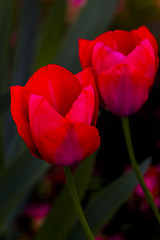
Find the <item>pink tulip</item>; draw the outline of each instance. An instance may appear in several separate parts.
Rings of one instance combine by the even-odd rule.
[[[158,68],[159,61],[158,56],[158,50],[156,40],[146,27],[144,26],[130,32],[119,30],[106,32],[91,41],[83,39],[79,39],[79,55],[82,67],[83,68],[91,66],[93,67],[95,80],[99,94],[101,106],[107,109],[117,116],[124,117],[136,113],[146,101],[151,87],[154,81],[155,75]]]

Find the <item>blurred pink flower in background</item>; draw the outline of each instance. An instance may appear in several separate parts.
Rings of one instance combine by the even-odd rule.
[[[72,6],[73,7],[81,7],[88,1],[86,0],[68,0],[68,4]]]
[[[26,215],[27,216],[34,219],[41,219],[43,218],[48,214],[51,207],[51,204],[49,203],[39,203],[35,202],[37,203],[29,203],[26,207],[25,211],[24,212]]]
[[[96,83],[100,99],[100,104],[103,108],[107,109],[115,115],[121,117],[126,117],[139,111],[143,104],[147,101],[150,89],[154,82],[155,75],[158,69],[159,63],[158,52],[158,48],[156,40],[146,26],[142,26],[137,29],[129,31],[120,30],[108,31],[100,35],[93,40],[79,39],[79,56],[82,68],[93,67],[94,78]]]
[[[96,237],[95,240],[125,240],[125,239],[122,235],[118,234],[115,235],[106,237],[105,238],[101,237]]]
[[[151,166],[144,175],[144,178],[145,182],[149,189],[152,195],[156,205],[159,209],[160,205],[160,165],[156,165],[158,166]],[[139,200],[139,206],[141,211],[146,212],[149,210],[149,207],[144,195],[143,191],[140,185],[138,184],[135,189],[132,198],[132,202],[135,200]]]
[[[67,7],[68,9],[66,19],[68,23],[69,23],[73,22],[78,15],[80,10],[84,7],[88,0],[67,0]]]
[[[57,167],[55,166],[51,168],[47,174],[44,178],[41,184],[41,189],[39,194],[39,198],[41,198],[41,201],[30,201],[26,206],[24,210],[24,212],[25,216],[36,220],[39,219],[46,217],[50,210],[52,203],[56,198],[59,194],[63,188],[66,181],[66,178],[64,173],[63,168]]]

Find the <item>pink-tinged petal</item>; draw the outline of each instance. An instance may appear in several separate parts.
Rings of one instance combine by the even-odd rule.
[[[100,144],[100,139],[98,130],[95,127],[86,125],[87,124],[80,123],[76,123],[74,124],[70,124],[68,125],[67,134],[64,140],[60,146],[59,146],[58,150],[55,155],[55,164],[60,165],[69,165],[80,162],[90,155],[96,151]]]
[[[121,53],[114,50],[106,46],[102,43],[100,43],[100,42],[96,44],[93,50],[92,59],[92,65],[95,70],[98,77],[101,71],[109,69],[112,66],[122,62],[126,57]]]
[[[142,39],[135,34],[132,34],[132,31],[128,32],[129,31],[120,30],[116,30],[114,31],[109,31],[104,33],[97,37],[94,41],[94,45],[99,42],[103,43],[110,48],[118,52],[120,52],[124,55],[128,55],[128,53],[132,51],[135,47],[141,40]]]
[[[109,47],[113,49],[117,49],[117,46],[115,41],[113,37],[112,31],[110,31],[102,34],[93,40],[89,40],[81,39],[78,40],[79,46],[79,56],[82,68],[84,69],[92,66],[92,55],[93,49],[96,43],[101,42],[108,46]]]
[[[71,122],[73,123],[78,122],[85,123],[89,125],[91,124],[93,116],[94,110],[94,103],[95,101],[94,96],[94,92],[93,87],[90,83],[90,85],[84,88],[81,92],[81,93],[78,98],[73,104],[70,110],[66,115],[65,118]]]
[[[32,135],[37,147],[39,150],[43,159],[48,162],[50,163],[54,163],[54,152],[58,150],[59,145],[64,138],[66,134],[66,132],[65,128],[61,127],[65,123],[66,123],[65,119],[52,107],[46,99],[41,96],[33,95],[30,96],[29,107],[29,118]]]
[[[148,39],[150,42],[155,52],[156,55],[158,51],[158,46],[156,40],[149,30],[148,30],[146,26],[141,26],[141,27],[135,30],[132,30],[132,34],[137,35],[139,37],[140,37],[141,40]]]
[[[81,83],[82,89],[90,85],[91,84],[92,84],[94,91],[94,111],[92,120],[91,125],[95,126],[97,121],[97,119],[99,108],[99,98],[96,86],[95,85],[94,79],[92,71],[92,68],[87,68],[75,75],[79,82]]]
[[[30,130],[29,119],[29,100],[30,94],[26,91],[24,87],[18,86],[12,86],[14,87],[10,87],[11,97],[11,112],[13,119],[16,124],[18,133],[22,137],[26,144],[29,149],[34,156],[38,158],[41,158],[40,154],[35,144]]]
[[[158,51],[158,48],[156,40],[154,37],[145,26],[143,26],[135,30],[129,31],[120,30],[110,31],[109,31],[102,34],[96,38],[94,40],[90,41],[84,39],[80,39],[79,42],[79,55],[82,67],[82,68],[86,68],[87,67],[92,66],[92,54],[94,46],[98,43],[102,43],[106,46],[114,50],[123,54],[123,55],[127,55],[134,50],[134,49],[142,40],[147,39],[149,40],[154,50],[156,61],[156,69],[158,69],[159,60],[157,55]]]
[[[138,45],[137,46],[127,57],[125,62],[126,62],[132,65],[149,77],[153,79],[156,71],[155,67],[156,68],[155,64],[156,64],[154,52],[152,46],[149,41],[150,40],[145,39]]]
[[[131,65],[123,63],[121,63],[103,72],[99,76],[98,82],[101,96],[106,107],[114,114],[121,117],[128,116],[137,112],[148,98],[148,92],[154,80],[148,77],[138,70]]]
[[[65,165],[70,165],[80,161],[94,152],[98,148],[100,140],[99,139],[98,130],[91,126],[85,125],[87,124],[77,123],[73,124],[68,122],[61,116],[58,113],[44,98],[37,96],[31,95],[30,100],[30,113],[29,113],[31,129],[33,137],[43,159],[49,163],[50,163],[62,166]]]
[[[61,115],[65,116],[65,115],[69,110],[73,103],[76,99],[81,91],[81,87],[75,76],[70,72],[64,68],[60,66],[52,64],[46,66],[41,68],[36,72],[34,74],[29,80],[26,85],[25,88],[33,94],[38,95],[45,97],[48,101]]]

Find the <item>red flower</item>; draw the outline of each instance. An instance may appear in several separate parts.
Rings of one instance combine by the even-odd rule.
[[[158,68],[159,61],[157,53],[158,52],[156,40],[146,27],[144,26],[130,32],[119,30],[106,32],[92,41],[83,39],[79,39],[79,54],[82,67],[84,68],[92,66],[94,70],[95,79],[100,98],[100,102],[102,106],[110,110],[114,114],[118,116],[127,116],[136,113],[147,99],[149,90],[154,80],[155,74]]]
[[[67,70],[57,65],[48,65],[48,66],[40,68],[29,80],[25,87],[17,86],[10,87],[11,95],[11,110],[12,116],[16,124],[19,135],[23,138],[30,151],[35,157],[43,159],[49,163],[53,163],[57,165],[70,165],[82,160],[93,153],[98,148],[100,141],[98,130],[94,127],[96,123],[98,111],[98,96],[94,85],[92,72],[90,68],[84,70],[76,75],[74,75]]]

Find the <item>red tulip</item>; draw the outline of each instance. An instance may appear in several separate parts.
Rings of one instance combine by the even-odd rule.
[[[18,133],[23,139],[31,152],[35,157],[43,159],[49,163],[53,163],[57,165],[70,165],[78,162],[90,155],[98,148],[100,141],[98,130],[95,127],[98,111],[98,96],[94,84],[92,72],[91,68],[86,69],[76,75],[74,75],[67,70],[57,65],[48,65],[48,66],[40,68],[29,80],[25,87],[17,86],[10,87],[11,95],[11,110],[12,116],[17,126]]]
[[[109,110],[114,114],[118,116],[127,116],[136,113],[141,107],[148,97],[148,93],[153,83],[156,72],[158,68],[159,61],[157,52],[158,50],[156,40],[146,27],[144,26],[130,32],[119,30],[106,32],[92,41],[83,39],[79,39],[79,54],[82,67],[84,68],[92,66],[93,68],[95,80],[99,94],[101,105]]]

